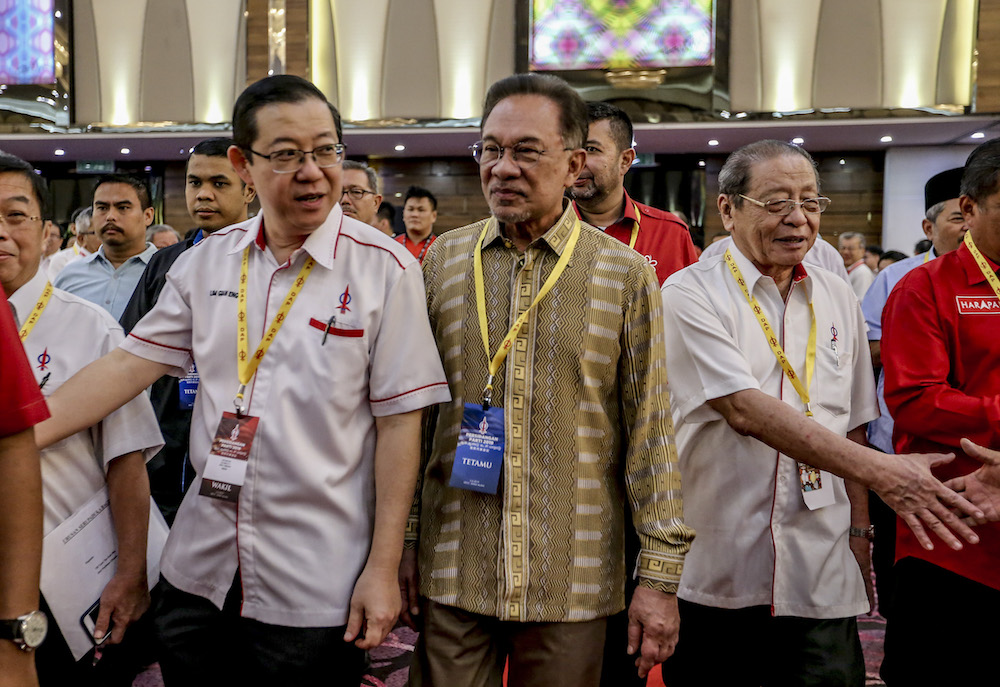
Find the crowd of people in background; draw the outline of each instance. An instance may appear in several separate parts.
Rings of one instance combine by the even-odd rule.
[[[0,577],[0,686],[47,685],[128,685],[144,664],[158,660],[167,687],[218,684],[358,685],[370,650],[401,620],[420,631],[409,679],[415,685],[576,685],[641,684],[659,663],[667,685],[864,685],[865,673],[856,617],[878,609],[889,619],[882,676],[890,686],[948,682],[956,656],[974,676],[991,672],[992,634],[979,631],[1000,608],[1000,453],[1000,401],[995,343],[1000,326],[1000,140],[983,143],[961,167],[936,174],[925,186],[925,249],[913,256],[868,245],[860,233],[838,233],[838,249],[818,234],[827,199],[813,159],[801,146],[765,139],[733,151],[721,169],[716,205],[727,236],[700,251],[681,217],[634,200],[624,185],[636,156],[632,122],[614,104],[588,103],[554,75],[518,74],[493,83],[486,95],[475,157],[490,216],[466,227],[440,231],[435,194],[415,185],[405,193],[400,234],[374,168],[346,158],[340,114],[313,84],[296,76],[270,76],[249,86],[234,103],[232,138],[210,138],[193,147],[185,169],[185,199],[193,228],[184,234],[157,223],[147,181],[124,173],[99,178],[91,205],[74,212],[62,249],[45,181],[26,161],[0,152],[0,279],[10,307],[1,309]],[[38,588],[41,539],[77,514],[104,493],[118,556],[83,635]]]

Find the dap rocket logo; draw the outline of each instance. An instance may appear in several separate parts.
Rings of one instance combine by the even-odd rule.
[[[350,311],[349,304],[352,300],[352,298],[349,292],[349,283],[345,288],[344,292],[339,296],[339,300],[340,306],[339,310],[341,314],[343,314]]]
[[[51,362],[51,357],[48,353],[46,348],[41,354],[37,356],[38,368],[40,371],[44,371],[48,369],[48,366]]]
[[[485,415],[479,425],[479,430],[482,434],[486,434],[488,430],[489,426]]]

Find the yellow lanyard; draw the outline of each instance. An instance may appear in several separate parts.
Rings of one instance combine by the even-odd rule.
[[[930,258],[931,252],[929,249],[925,254],[922,264],[924,264],[928,262]]]
[[[242,402],[246,386],[253,377],[260,363],[283,324],[291,307],[298,295],[315,264],[312,257],[307,258],[296,279],[290,288],[287,295],[258,346],[252,358],[249,355],[247,319],[247,289],[250,245],[243,252],[238,298],[238,354],[237,359],[239,380],[240,384],[234,402],[238,411],[243,412]]]
[[[581,232],[581,222],[575,217],[572,231],[565,247],[551,273],[528,308],[517,318],[489,363],[489,371],[483,397],[483,404],[487,409],[492,401],[493,380],[503,363],[512,345],[529,314],[552,288],[567,266]],[[474,270],[477,310],[483,345],[489,359],[490,351],[485,295],[485,289],[482,259],[482,244],[492,225],[496,223],[496,218],[490,218],[479,237],[474,253]]]
[[[977,263],[983,275],[999,299],[1000,299],[1000,279],[994,271],[987,260],[975,245],[971,233],[967,232],[965,235],[964,242]]]
[[[810,417],[813,415],[810,404],[809,390],[815,366],[817,342],[817,329],[815,313],[811,299],[809,303],[811,324],[806,356],[806,381],[804,386],[792,367],[763,311],[756,298],[752,296],[738,266],[728,249],[725,255],[725,260],[738,284],[741,288],[758,321],[775,356],[805,406],[805,414]]]
[[[29,315],[25,321],[19,332],[20,341],[24,342],[32,330],[48,304],[52,294],[53,288],[50,282],[47,282],[40,297],[36,302]]]
[[[639,232],[641,215],[638,207],[633,201],[634,212],[635,210],[636,218],[632,228],[629,244],[629,248],[634,250]]]

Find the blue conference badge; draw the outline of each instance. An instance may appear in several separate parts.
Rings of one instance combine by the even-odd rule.
[[[496,494],[503,461],[504,447],[504,428],[503,409],[499,407],[491,407],[485,410],[481,404],[466,403],[449,486],[483,493]]]
[[[196,367],[193,363],[190,369],[185,377],[178,380],[179,390],[179,408],[182,410],[189,410],[193,409],[196,395],[198,390],[200,378]]]

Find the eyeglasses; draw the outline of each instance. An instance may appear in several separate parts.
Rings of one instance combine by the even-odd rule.
[[[39,216],[30,216],[25,213],[17,211],[13,211],[9,213],[0,213],[0,222],[11,228],[17,228],[29,222],[32,222],[41,219]]]
[[[760,201],[739,193],[740,197],[758,206],[766,209],[769,213],[783,216],[791,214],[795,208],[801,207],[805,213],[816,214],[820,214],[824,212],[832,201],[830,198],[824,197],[809,198],[799,201],[788,199],[775,199],[765,202]]]
[[[537,164],[543,154],[551,151],[539,150],[529,145],[519,144],[509,147],[505,147],[480,141],[469,147],[476,162],[482,166],[492,165],[498,162],[503,156],[505,150],[510,150],[510,160],[524,170]],[[563,151],[574,149],[566,147]]]
[[[248,148],[249,152],[269,161],[274,172],[279,173],[293,173],[299,170],[305,163],[306,155],[312,155],[318,167],[323,168],[335,167],[343,161],[346,148],[345,144],[338,143],[320,146],[312,150],[307,151],[296,149],[287,149],[279,150],[270,154],[263,154]]]
[[[347,189],[343,189],[341,197],[348,194],[352,200],[359,201],[369,194],[373,195],[377,195],[375,192],[355,187]]]

